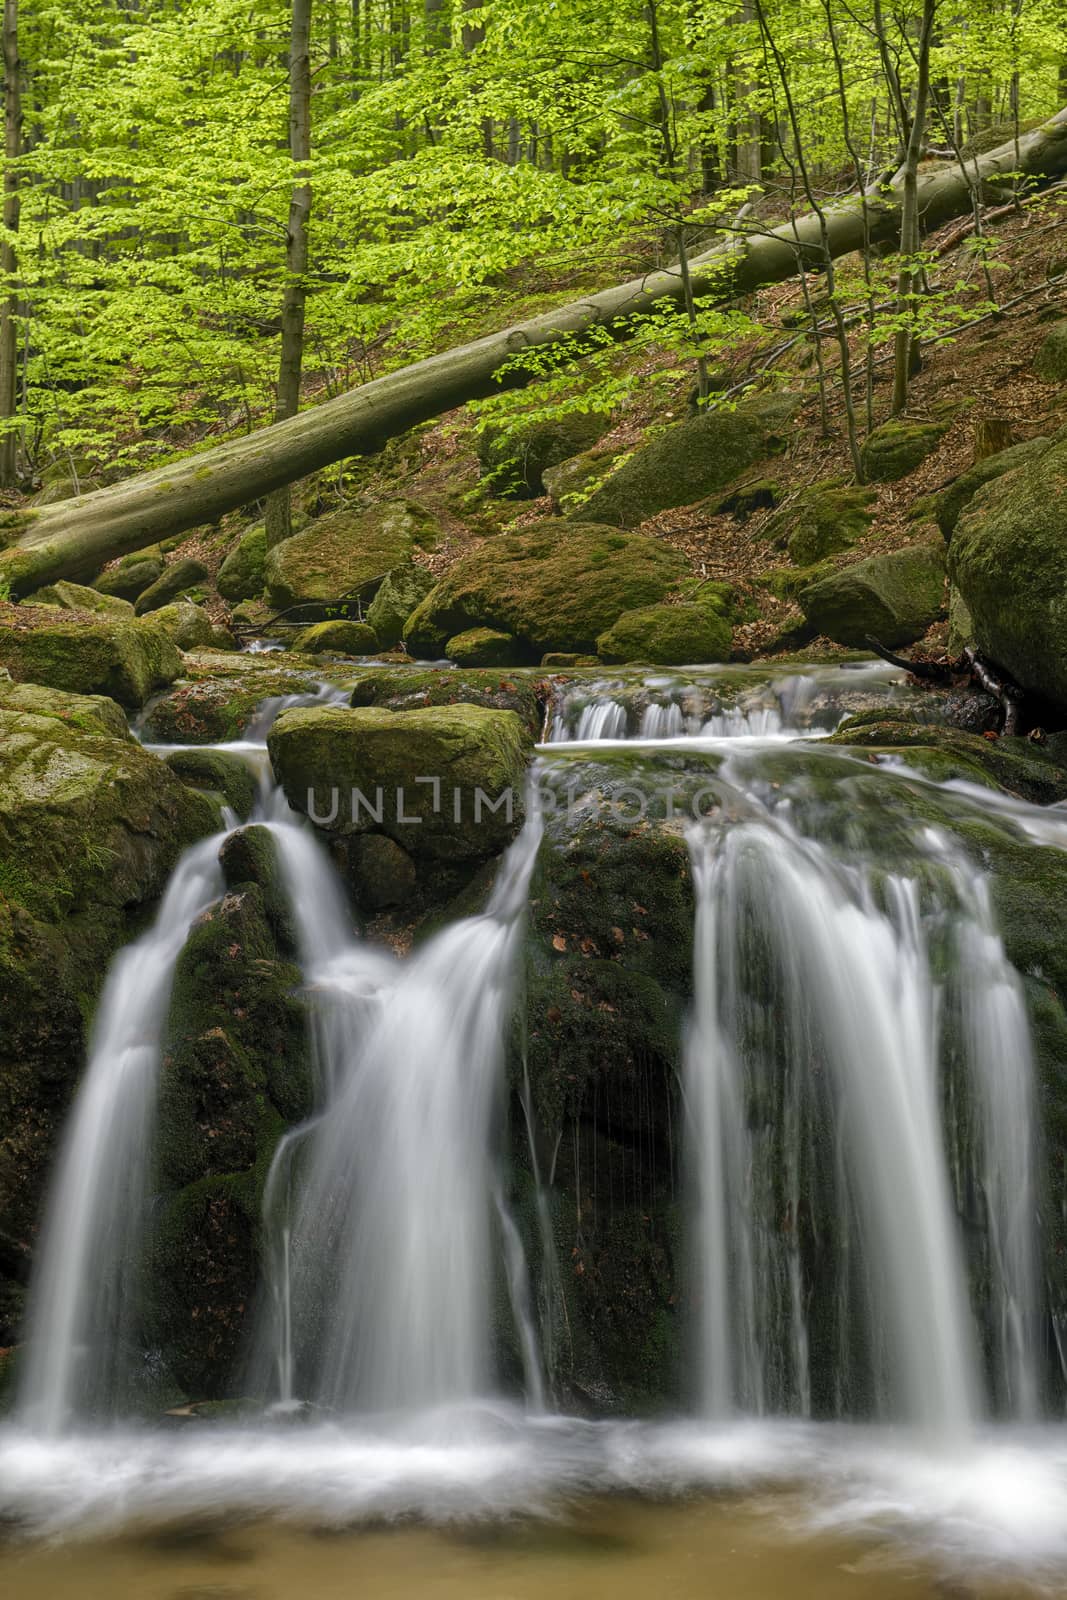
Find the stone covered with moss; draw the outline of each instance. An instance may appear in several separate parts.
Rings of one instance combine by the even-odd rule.
[[[516,712],[533,739],[539,736],[544,716],[536,676],[523,672],[505,672],[489,669],[388,669],[380,668],[361,673],[353,689],[350,702],[353,707],[372,706],[396,711],[462,704]]]
[[[931,422],[927,423],[898,418],[887,422],[872,431],[862,447],[862,462],[866,478],[873,482],[890,482],[899,480],[912,472],[937,448],[947,429],[947,424]]]
[[[228,552],[219,569],[216,580],[216,586],[220,595],[232,603],[256,598],[262,594],[266,584],[266,533],[264,524],[258,524],[246,532]]]
[[[103,696],[73,694],[32,683],[16,683],[0,674],[0,709],[11,712],[23,712],[38,717],[55,719],[61,727],[67,727],[73,732],[89,733],[120,739],[128,739],[130,735],[125,713],[115,701]]]
[[[597,641],[598,658],[607,663],[643,662],[658,665],[678,665],[723,662],[730,658],[732,633],[729,621],[711,608],[692,603],[663,604],[625,612]]]
[[[209,572],[204,563],[193,557],[185,557],[165,567],[159,578],[139,595],[135,603],[136,614],[140,616],[155,611],[189,593],[197,591],[209,576]]]
[[[445,655],[462,667],[493,667],[515,665],[523,653],[515,637],[511,634],[485,627],[469,629],[456,635],[446,642]]]
[[[593,411],[569,411],[545,418],[525,420],[520,417],[505,425],[489,425],[479,434],[478,453],[483,475],[496,493],[522,498],[536,498],[546,492],[545,472],[593,447],[607,430],[611,419],[606,413]]]
[[[1047,438],[1039,437],[1019,444],[1013,445],[978,462],[958,477],[937,497],[935,514],[938,525],[947,542],[951,539],[960,516],[983,486],[1036,459],[1049,448],[1050,442]]]
[[[406,641],[413,654],[426,658],[440,658],[448,639],[469,629],[484,627],[514,635],[532,663],[549,650],[593,652],[596,639],[625,611],[661,601],[686,571],[684,558],[655,540],[602,526],[550,519],[522,531],[492,539],[462,557],[419,606],[407,624]]]
[[[583,520],[632,528],[660,511],[693,503],[721,490],[755,464],[787,447],[791,422],[800,404],[799,396],[779,393],[754,396],[732,409],[715,409],[673,426],[631,454],[584,503],[578,513]]]
[[[215,627],[204,608],[184,598],[161,607],[152,613],[152,625],[164,630],[180,650],[187,651],[215,644]]]
[[[53,606],[63,610],[89,612],[130,620],[134,615],[134,608],[129,600],[100,592],[95,588],[62,580],[33,593],[24,603],[33,606]]]
[[[104,695],[126,706],[142,706],[153,690],[169,685],[182,673],[182,658],[164,630],[135,621],[65,622],[55,620],[56,613],[42,608],[28,614],[33,626],[21,625],[27,607],[20,607],[18,618],[0,605],[0,664],[19,682],[28,681],[82,695]]]
[[[93,581],[92,587],[102,594],[119,597],[132,603],[162,575],[164,565],[160,556],[139,554],[119,562],[117,566],[98,575]]]
[[[265,666],[258,670],[229,672],[228,665],[218,676],[214,671],[192,683],[179,685],[154,702],[146,714],[144,732],[149,739],[164,743],[201,744],[223,743],[237,739],[245,732],[265,701],[277,697],[314,693],[318,684],[310,672]],[[256,659],[269,662],[269,657],[256,658],[244,657],[242,661]]]
[[[299,605],[307,608],[306,615],[325,615],[332,604],[347,598],[370,600],[391,570],[408,562],[417,547],[432,543],[437,533],[435,522],[421,507],[409,502],[396,500],[365,509],[344,509],[313,520],[305,529],[271,549],[266,556],[266,581],[270,603],[280,610]]]
[[[1034,357],[1033,370],[1039,378],[1048,383],[1067,383],[1067,320],[1057,323],[1051,328]]]
[[[980,489],[959,519],[949,550],[949,572],[971,615],[977,647],[1024,688],[1067,707],[1067,440],[1054,444],[1036,459]]]
[[[872,638],[891,648],[916,641],[944,611],[944,551],[934,544],[919,544],[839,568],[800,590],[799,601],[810,629],[841,644],[863,646]]]
[[[346,656],[363,656],[375,654],[378,649],[378,641],[373,628],[366,623],[352,620],[336,619],[316,623],[301,631],[293,641],[292,648],[298,652],[310,654],[330,652]]]
[[[229,808],[243,821],[251,814],[257,800],[257,781],[253,770],[239,755],[212,749],[180,749],[166,755],[164,759],[168,767],[186,784],[208,794]]]
[[[391,649],[400,644],[404,636],[407,620],[434,586],[435,579],[428,569],[409,562],[390,570],[366,612],[366,620],[373,629],[382,649]]]
[[[552,500],[559,511],[565,515],[576,515],[595,490],[607,479],[621,455],[619,448],[598,445],[545,470],[542,475],[544,491]]]
[[[869,531],[873,516],[870,506],[874,496],[870,491],[860,488],[843,486],[834,479],[810,485],[773,516],[764,527],[763,536],[777,546],[787,548],[791,560],[798,566],[807,567],[855,544]]]
[[[0,1165],[0,1235],[28,1259],[39,1217],[44,1183],[85,1054],[88,1029],[103,978],[115,950],[129,939],[163,890],[181,850],[219,825],[217,807],[182,784],[161,762],[126,737],[101,736],[92,725],[100,713],[94,701],[84,711],[61,695],[48,711],[0,709],[0,1065],[0,1124],[5,1155]],[[0,1327],[0,1344],[12,1344],[16,1331],[7,1323]],[[0,1307],[13,1302],[0,1282]],[[8,1269],[0,1260],[0,1281]]]
[[[524,787],[531,739],[518,714],[462,704],[399,712],[372,707],[358,708],[327,707],[288,711],[276,722],[267,739],[273,769],[290,805],[330,832],[341,836],[376,831],[394,839],[412,856],[458,861],[478,860],[499,853],[519,830],[524,812]]]
[[[845,745],[872,751],[902,753],[912,767],[938,782],[959,779],[999,788],[1037,805],[1055,804],[1067,798],[1067,767],[1045,748],[1018,737],[990,740],[972,733],[922,720],[908,712],[882,708],[852,716],[826,741],[828,745]]]

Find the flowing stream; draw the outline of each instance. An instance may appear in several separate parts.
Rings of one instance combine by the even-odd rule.
[[[1004,1571],[1067,1584],[1067,1428],[1049,1418],[1034,1059],[1023,982],[1004,954],[985,868],[955,833],[955,819],[981,819],[1045,849],[1067,849],[1067,817],[968,786],[875,766],[818,742],[851,711],[900,700],[908,691],[879,663],[764,678],[751,671],[600,678],[559,691],[541,751],[540,780],[592,773],[603,750],[693,773],[716,800],[686,824],[694,891],[693,1000],[684,1042],[685,1169],[694,1315],[688,1420],[585,1422],[550,1410],[553,1329],[543,1306],[560,1295],[549,1199],[555,1168],[540,1161],[530,1084],[520,1098],[536,1188],[534,1253],[508,1202],[505,1056],[520,989],[525,915],[545,822],[537,803],[500,867],[485,912],[448,925],[404,961],[357,935],[339,878],[312,830],[290,813],[264,762],[266,731],[287,702],[270,702],[235,750],[263,771],[257,814],[275,840],[309,1002],[315,1106],[277,1145],[263,1197],[264,1265],[253,1365],[260,1418],[164,1434],[135,1425],[141,1256],[151,1220],[153,1122],[171,982],[190,927],[222,892],[218,834],[182,856],[152,926],[116,958],[104,988],[87,1065],[57,1160],[38,1256],[17,1415],[0,1432],[0,1508],[41,1530],[118,1537],[131,1516],[166,1522],[220,1509],[340,1527],[365,1519],[544,1516],[575,1495],[720,1490],[779,1508],[768,1551],[802,1532],[830,1540],[902,1538],[938,1571]],[[501,1397],[493,1353],[502,1295],[522,1364],[523,1404]],[[901,784],[930,802],[905,814]]]

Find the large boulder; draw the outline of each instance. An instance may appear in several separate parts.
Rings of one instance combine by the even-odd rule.
[[[464,704],[397,713],[377,708],[313,708],[284,712],[267,736],[273,769],[291,806],[334,834],[345,835],[376,831],[392,838],[412,856],[461,860],[481,859],[498,853],[516,833],[522,821],[526,765],[531,747],[528,732],[517,714]]]
[[[139,555],[121,562],[114,568],[100,574],[94,581],[92,587],[102,594],[124,599],[132,603],[162,576],[163,570],[162,560],[157,556],[143,556]]]
[[[92,728],[100,702],[88,701],[83,722],[70,697],[55,697],[49,710],[0,709],[0,1048],[0,1126],[3,1141],[0,1180],[0,1344],[14,1343],[18,1293],[6,1275],[20,1253],[29,1259],[47,1174],[84,1058],[88,1028],[104,974],[116,949],[132,936],[163,889],[182,849],[218,826],[218,808],[186,786],[150,753],[126,737],[102,736]]]
[[[266,530],[262,523],[247,531],[225,557],[217,574],[216,587],[223,598],[232,603],[255,598],[262,594],[266,580]]]
[[[584,521],[632,528],[663,509],[691,504],[723,488],[758,461],[787,447],[791,422],[801,402],[798,396],[781,393],[753,397],[731,410],[712,410],[673,427],[630,455],[607,480],[585,500],[578,513]]]
[[[298,652],[311,654],[329,652],[347,656],[364,656],[374,654],[378,648],[378,640],[372,627],[368,623],[351,620],[336,619],[313,624],[299,633],[293,643],[292,648]]]
[[[19,682],[29,681],[79,694],[108,696],[127,706],[142,706],[154,690],[168,685],[181,675],[183,661],[165,631],[141,622],[58,622],[52,609],[13,608],[0,606],[0,664]]]
[[[121,707],[112,699],[103,696],[75,694],[30,682],[18,683],[0,674],[0,709],[10,712],[22,712],[37,717],[54,719],[59,725],[72,731],[122,739],[130,738],[126,716]]]
[[[625,612],[596,642],[600,659],[608,663],[642,662],[657,665],[679,665],[724,662],[730,659],[732,632],[729,620],[711,608],[693,603],[663,604]]]
[[[547,520],[526,530],[492,539],[461,558],[421,604],[407,623],[406,642],[413,654],[426,658],[440,658],[449,639],[472,628],[486,627],[515,636],[534,662],[548,650],[592,651],[596,640],[624,611],[661,601],[686,570],[684,558],[655,540],[592,524]]]
[[[869,490],[843,486],[832,479],[811,485],[769,519],[763,530],[763,537],[776,546],[787,548],[791,560],[799,567],[809,566],[853,545],[868,532],[872,519],[870,503],[874,497]]]
[[[405,711],[463,704],[516,712],[533,738],[539,734],[545,714],[535,679],[529,674],[487,669],[465,669],[459,670],[423,668],[398,671],[391,669],[372,669],[361,674],[352,691],[350,704],[355,707],[372,706],[395,711]]]
[[[936,449],[948,427],[942,423],[926,423],[896,418],[871,431],[862,448],[862,461],[866,477],[873,482],[896,481],[911,473]]]
[[[993,481],[1039,457],[1049,448],[1050,439],[1039,437],[1009,447],[981,460],[959,476],[936,498],[936,521],[946,541],[951,539],[960,516],[979,490],[987,483]]]
[[[583,412],[564,412],[552,417],[530,420],[519,417],[509,424],[489,424],[479,435],[478,453],[483,475],[497,493],[522,498],[534,498],[546,493],[545,472],[589,449],[599,441],[610,425],[610,417],[604,412],[587,411]]]
[[[1067,707],[1067,442],[1056,443],[1036,459],[980,489],[959,519],[949,550],[949,573],[971,614],[977,647],[1025,688]]]
[[[445,655],[461,667],[485,667],[513,665],[521,655],[521,648],[513,635],[488,628],[472,628],[454,636],[446,642]]]
[[[1045,338],[1034,359],[1033,368],[1036,375],[1044,381],[1050,383],[1067,383],[1067,319],[1054,325]]]
[[[134,615],[134,608],[130,601],[117,596],[102,593],[93,588],[61,580],[54,584],[35,592],[24,603],[28,605],[47,605],[70,611],[92,612],[104,616],[132,619]]]
[[[402,641],[407,620],[434,586],[436,580],[429,570],[409,562],[390,570],[366,611],[366,621],[374,631],[381,649],[392,649]]]
[[[391,570],[408,562],[417,546],[432,542],[436,527],[421,507],[405,501],[389,502],[367,509],[341,510],[316,519],[307,528],[269,550],[266,560],[266,581],[270,603],[280,610],[299,605],[307,608],[307,615],[321,617],[339,601],[347,598],[369,600]]]
[[[240,820],[247,820],[256,804],[258,789],[255,771],[239,755],[215,749],[189,749],[181,748],[162,757],[168,767],[183,783],[204,793],[230,808]]]
[[[152,624],[166,632],[180,650],[187,651],[218,643],[215,626],[203,607],[184,598],[159,608],[152,613]]]
[[[238,662],[270,661],[271,657],[234,657],[234,672],[223,676],[211,675],[193,683],[179,685],[154,701],[143,720],[146,738],[163,743],[188,744],[215,744],[239,739],[265,703],[289,695],[313,695],[319,685],[309,673],[268,667],[261,671],[236,670]]]
[[[936,545],[922,544],[864,560],[831,573],[801,591],[799,601],[811,630],[844,645],[865,646],[871,637],[891,648],[916,641],[942,612],[944,597],[944,554]]]
[[[157,580],[141,593],[135,603],[136,613],[140,616],[160,608],[197,589],[209,575],[208,568],[200,561],[190,556],[168,565]]]
[[[543,471],[544,492],[551,498],[560,512],[566,515],[576,514],[582,505],[608,476],[621,452],[617,446],[610,448],[603,445],[598,445]]]

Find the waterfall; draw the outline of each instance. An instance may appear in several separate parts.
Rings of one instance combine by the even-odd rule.
[[[523,832],[505,858],[486,913],[448,927],[405,963],[395,964],[320,919],[317,887],[296,857],[305,844],[289,829],[279,838],[316,1010],[314,1041],[320,1106],[310,1123],[289,1138],[303,1141],[300,1152],[280,1151],[268,1190],[269,1260],[286,1275],[272,1284],[269,1337],[282,1352],[276,1361],[283,1401],[300,1396],[342,1412],[412,1408],[474,1398],[490,1389],[491,1223],[496,1199],[520,1338],[531,1365],[529,1295],[495,1170],[496,1122],[517,952],[529,881],[540,840],[540,819],[532,810]],[[301,1170],[300,1185],[281,1180],[282,1166],[295,1158]]]
[[[174,971],[192,923],[222,892],[223,882],[218,860],[222,833],[192,846],[180,859],[151,929],[116,956],[101,995],[88,1061],[62,1141],[46,1211],[30,1308],[27,1368],[20,1397],[22,1412],[44,1433],[55,1434],[71,1421],[111,1415],[128,1403],[137,1292],[163,1034]]]

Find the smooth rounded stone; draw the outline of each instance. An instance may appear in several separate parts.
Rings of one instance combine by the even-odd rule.
[[[517,498],[537,498],[548,491],[545,473],[594,446],[608,429],[611,417],[605,412],[563,412],[547,418],[524,420],[521,415],[507,424],[486,426],[479,435],[478,452],[483,477],[487,479],[496,493]]]
[[[316,623],[300,632],[293,641],[291,648],[297,652],[309,654],[330,652],[346,656],[363,656],[375,654],[378,650],[378,639],[372,627],[363,622],[338,619]]]
[[[533,741],[516,713],[461,704],[397,712],[372,707],[295,709],[281,715],[267,737],[272,766],[291,806],[331,833],[384,832],[414,856],[450,861],[479,859],[498,853],[514,836],[523,821],[526,766]]]
[[[577,514],[584,521],[632,528],[662,510],[693,503],[727,487],[736,478],[768,456],[782,451],[788,445],[792,419],[801,404],[800,396],[783,393],[757,395],[730,410],[711,410],[673,427],[635,451],[584,502]]]
[[[800,591],[799,603],[812,630],[842,644],[864,646],[873,638],[890,648],[916,641],[942,613],[944,596],[944,549],[923,543],[843,567]]]
[[[94,612],[102,615],[132,620],[135,608],[129,601],[118,596],[101,593],[95,588],[60,580],[54,584],[37,591],[22,603],[29,605],[43,605],[56,607],[65,610]]]
[[[600,658],[595,655],[587,655],[571,652],[548,652],[543,656],[540,664],[542,668],[557,669],[592,667],[600,666]]]
[[[101,573],[94,579],[92,587],[103,595],[112,596],[134,602],[163,575],[163,561],[155,556],[138,559],[127,564],[121,563],[114,569]]]
[[[257,781],[249,766],[238,756],[230,753],[207,749],[173,751],[163,758],[170,769],[185,783],[194,788],[217,794],[243,821],[251,814],[257,799]]]
[[[808,487],[770,519],[762,530],[762,537],[775,546],[787,548],[792,562],[799,567],[809,566],[853,545],[868,532],[873,518],[870,506],[875,494],[862,488],[845,487],[831,479]]]
[[[416,868],[411,856],[394,840],[383,834],[370,833],[352,840],[347,848],[351,879],[360,904],[374,911],[398,907],[410,901],[416,889]]]
[[[947,423],[923,423],[895,418],[872,431],[862,447],[862,460],[866,478],[873,482],[896,481],[910,474],[937,448],[947,429]]]
[[[270,924],[281,949],[287,952],[295,952],[298,944],[289,897],[279,863],[275,837],[269,828],[259,823],[234,830],[228,835],[220,850],[219,859],[227,886],[234,889],[243,884],[254,883],[259,887]]]
[[[179,600],[151,612],[153,625],[161,628],[168,634],[179,649],[184,651],[193,650],[213,643],[215,629],[206,611],[200,606],[188,600]]]
[[[139,595],[135,603],[136,614],[141,616],[158,609],[177,599],[190,590],[194,590],[209,577],[208,568],[197,559],[188,557],[166,566],[160,577]]]
[[[472,628],[488,628],[515,636],[532,663],[551,650],[593,653],[597,638],[625,611],[661,601],[688,570],[683,557],[657,540],[608,527],[550,518],[529,528],[493,538],[461,558],[427,596],[408,621],[405,638],[412,655],[439,659],[449,639]]]
[[[1067,383],[1067,319],[1054,325],[1046,336],[1034,358],[1033,367],[1036,376],[1048,383]]]
[[[16,684],[5,672],[0,679],[0,709],[16,712],[22,711],[37,717],[50,717],[71,730],[126,740],[131,737],[125,713],[115,701],[105,696],[75,694],[29,682]]]
[[[16,626],[0,617],[0,662],[17,682],[29,681],[78,694],[102,694],[126,706],[142,706],[153,691],[171,683],[182,674],[182,661],[174,644],[163,630],[139,621],[55,622],[55,611],[43,609],[31,614],[35,627]]]
[[[542,725],[544,710],[535,680],[526,674],[489,669],[447,669],[421,668],[399,671],[389,668],[373,668],[361,674],[352,691],[350,703],[353,707],[374,706],[389,710],[404,711],[462,704],[517,712],[533,738],[538,736]],[[590,664],[599,665],[598,659],[593,657]]]
[[[949,549],[949,573],[970,613],[977,649],[1027,690],[1067,707],[1067,437],[1024,466],[982,487],[959,518]]]
[[[673,605],[660,605],[625,612],[597,641],[598,655],[605,663],[645,662],[656,665],[690,665],[729,661],[733,632],[728,620],[711,608],[692,603]]]
[[[278,610],[299,606],[305,607],[307,617],[320,616],[343,600],[370,600],[390,571],[409,562],[416,548],[433,542],[438,527],[422,508],[408,501],[387,502],[367,509],[344,509],[316,519],[301,531],[268,551],[265,565],[267,589],[271,604]]]
[[[431,571],[410,561],[390,570],[366,611],[366,622],[374,629],[380,648],[384,650],[392,649],[402,641],[407,620],[434,586],[436,581]]]
[[[445,655],[460,666],[481,667],[507,666],[515,663],[522,652],[518,642],[513,635],[488,628],[474,628],[456,635],[446,642]]]
[[[963,473],[936,498],[935,518],[946,541],[951,539],[960,516],[973,499],[978,490],[986,484],[1036,459],[1050,447],[1051,441],[1043,436],[1011,446],[982,460]]]
[[[226,555],[217,573],[216,586],[219,594],[229,602],[238,602],[259,597],[263,592],[266,580],[266,533],[264,524],[258,524],[246,532]]]

